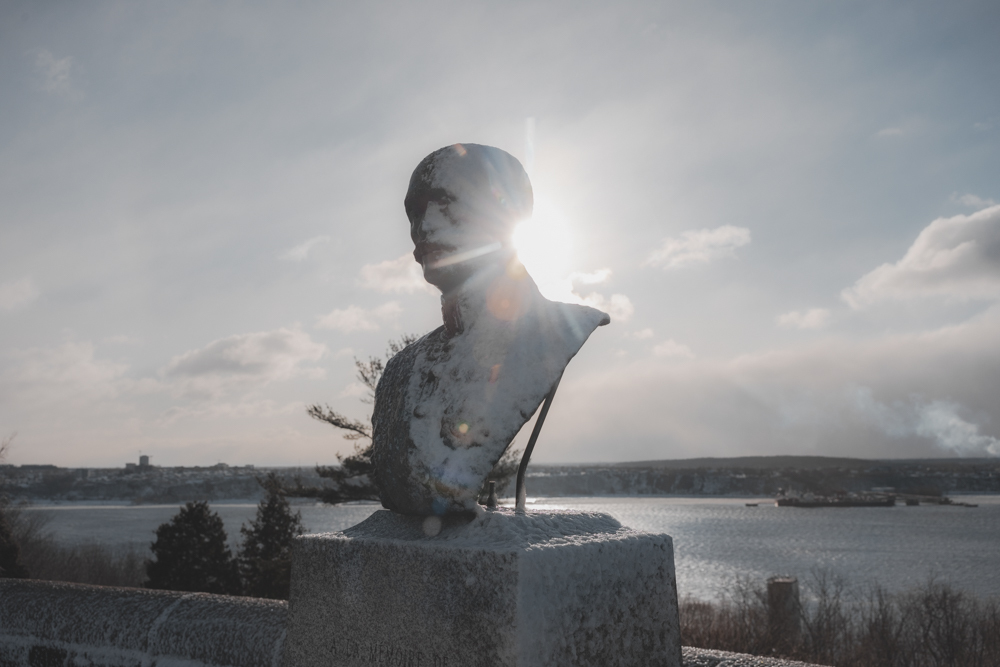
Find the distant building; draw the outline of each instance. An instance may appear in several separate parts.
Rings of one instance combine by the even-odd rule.
[[[141,455],[139,458],[139,467],[143,469],[149,468],[150,466],[149,462],[150,458],[148,455]]]

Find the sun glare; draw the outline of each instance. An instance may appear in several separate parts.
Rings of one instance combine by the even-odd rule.
[[[533,216],[517,226],[514,233],[513,242],[521,261],[538,286],[543,295],[552,300],[566,301],[571,300],[572,287],[568,279],[571,270],[572,238],[569,224],[560,210],[551,202],[543,198],[536,198]]]

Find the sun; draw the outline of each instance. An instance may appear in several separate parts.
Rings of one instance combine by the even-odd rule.
[[[513,242],[519,258],[546,298],[561,301],[571,300],[572,286],[569,281],[573,247],[571,229],[565,216],[559,208],[546,198],[536,198],[532,217],[519,224],[514,231]]]

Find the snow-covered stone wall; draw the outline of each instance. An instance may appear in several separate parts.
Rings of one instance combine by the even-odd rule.
[[[286,602],[201,594],[177,593],[22,580],[0,579],[0,665],[7,667],[279,667],[285,647]],[[803,663],[685,647],[683,651],[682,667],[811,667]],[[325,635],[337,630],[324,627],[316,629]],[[388,659],[380,664],[397,664]]]
[[[285,635],[287,602],[194,593],[182,593],[10,579],[0,579],[0,666],[15,667],[280,667]]]

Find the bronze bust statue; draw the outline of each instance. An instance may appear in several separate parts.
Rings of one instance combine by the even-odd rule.
[[[474,511],[484,481],[520,429],[559,382],[567,364],[597,327],[610,322],[608,315],[591,307],[550,301],[542,296],[516,255],[511,240],[515,225],[532,214],[533,194],[527,174],[516,158],[497,148],[473,144],[455,144],[431,153],[414,169],[404,203],[415,248],[413,254],[426,280],[440,289],[444,324],[405,348],[388,362],[377,388],[373,417],[373,472],[385,508],[409,515],[440,515]]]

